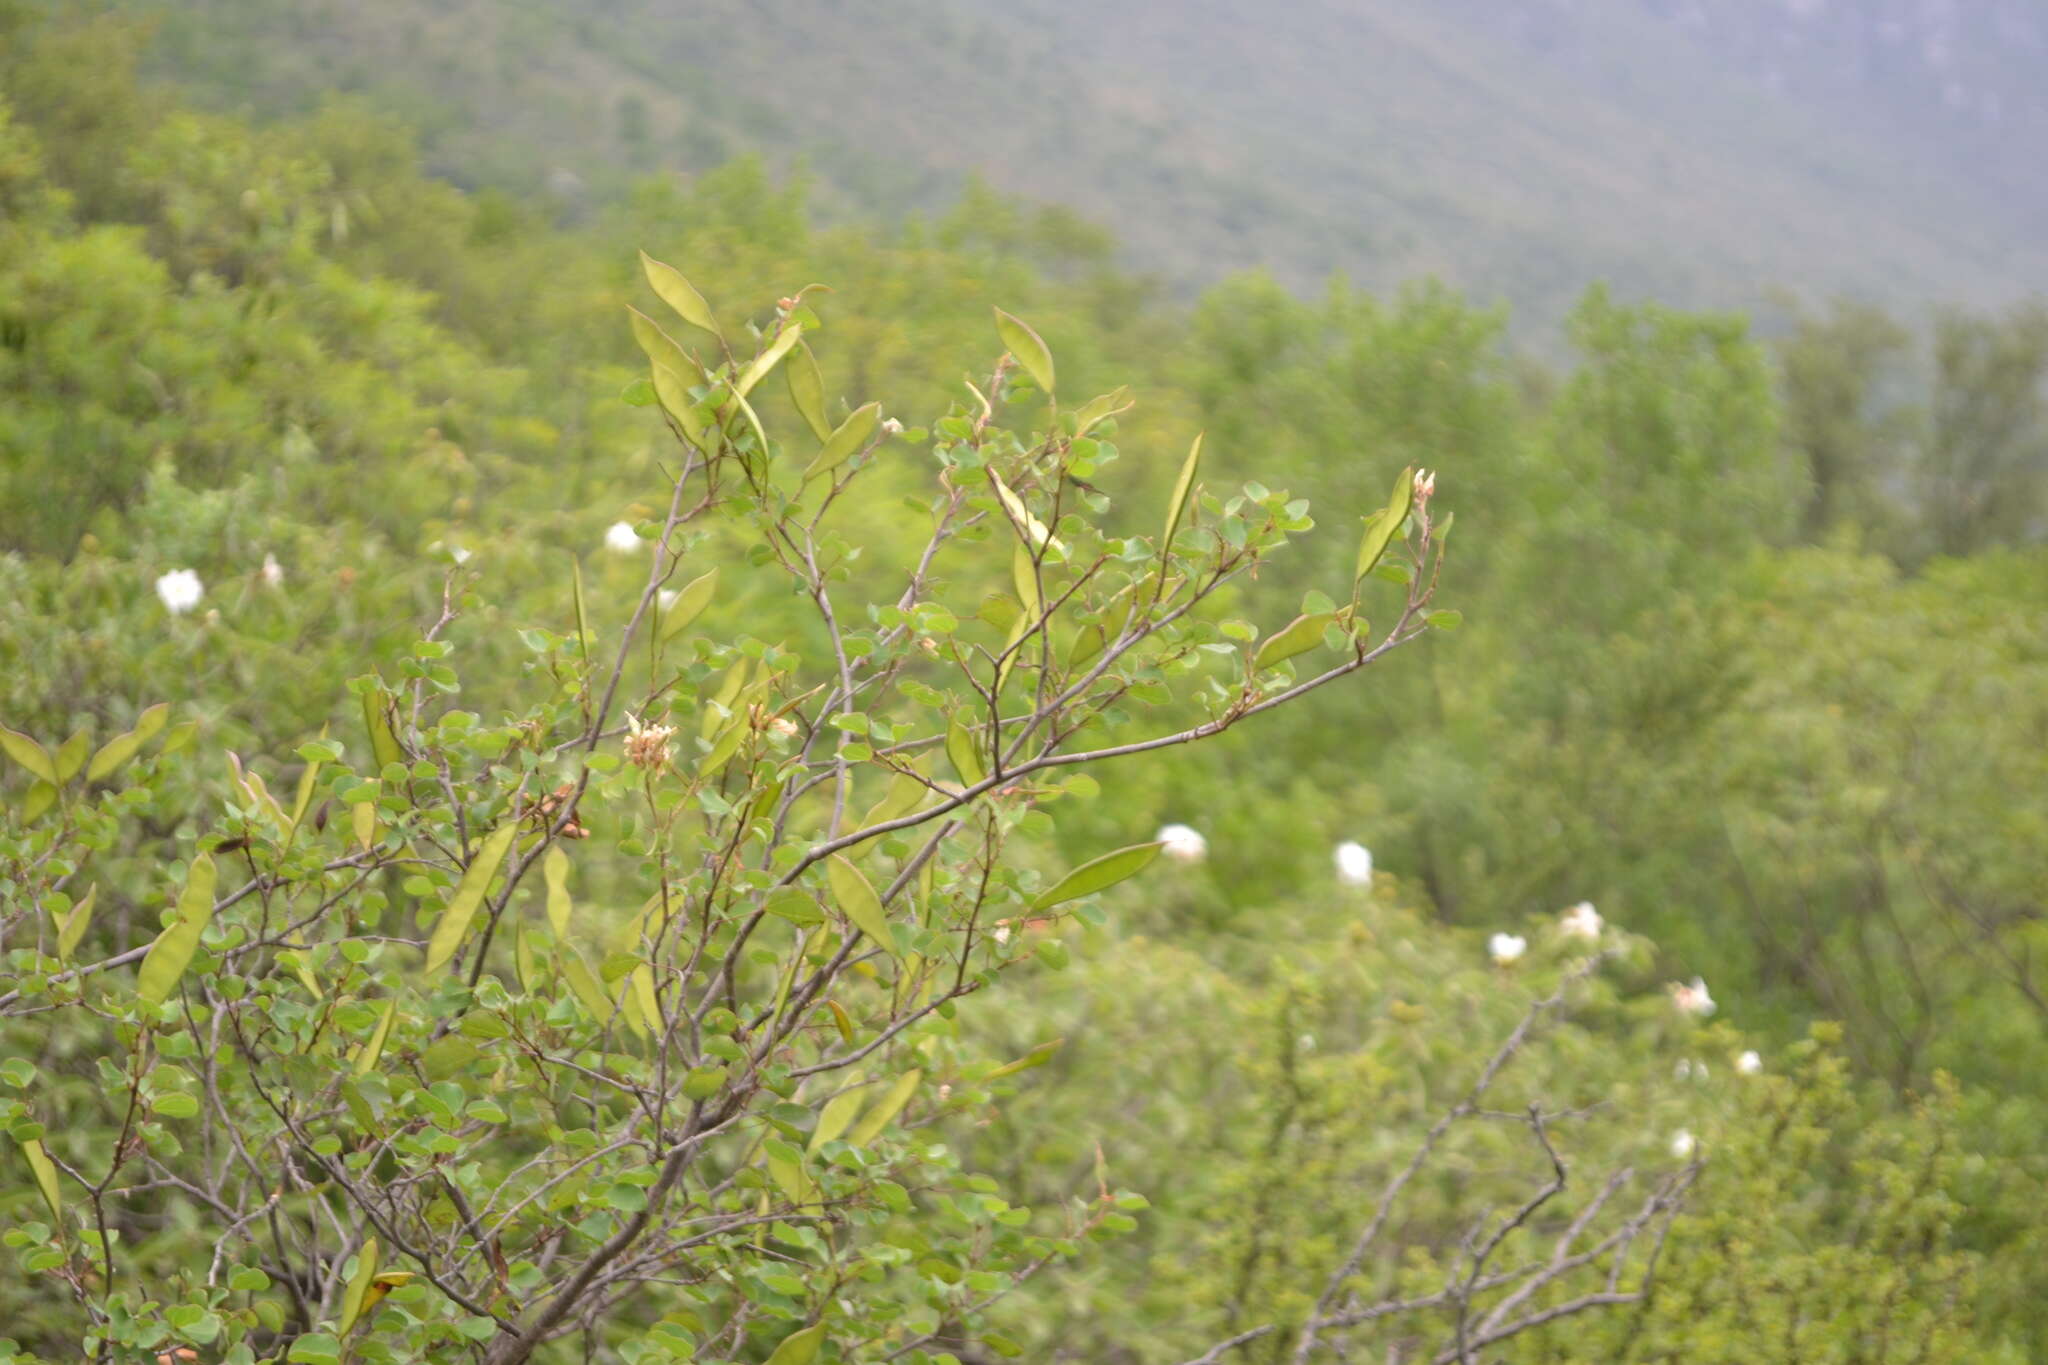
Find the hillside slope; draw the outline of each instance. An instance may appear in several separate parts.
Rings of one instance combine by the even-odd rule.
[[[284,112],[336,89],[362,91],[423,128],[435,169],[465,183],[549,189],[573,202],[652,169],[696,170],[744,150],[807,165],[827,213],[898,216],[943,204],[971,172],[1004,189],[1073,206],[1114,228],[1134,265],[1189,287],[1253,266],[1307,289],[1337,270],[1378,288],[1427,272],[1551,322],[1593,277],[1686,305],[1753,305],[1775,286],[1862,293],[1901,305],[1942,298],[1988,305],[2048,285],[2044,176],[2004,135],[2048,125],[2041,103],[2042,23],[2012,4],[1847,15],[1814,0],[1728,8],[1657,0],[1276,0],[1256,8],[1225,0],[1105,4],[1058,0],[898,0],[885,8],[830,0],[435,0],[308,0],[285,8],[257,0],[132,0],[158,17],[160,68],[213,101]]]

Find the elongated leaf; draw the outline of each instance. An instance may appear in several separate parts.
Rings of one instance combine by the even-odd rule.
[[[765,1365],[809,1365],[816,1359],[825,1335],[823,1323],[800,1330],[784,1339],[767,1361]]]
[[[592,649],[592,636],[589,628],[584,588],[579,559],[572,556],[572,599],[578,640],[583,658],[588,662]]]
[[[560,949],[560,960],[563,976],[580,1002],[598,1024],[608,1023],[615,1009],[614,1003],[595,974],[573,948],[563,944]]]
[[[1052,355],[1043,340],[1028,324],[997,307],[994,311],[997,330],[1005,347],[1045,393],[1051,395],[1055,388],[1055,375]]]
[[[660,638],[664,643],[691,624],[713,600],[719,581],[719,570],[714,568],[678,589],[676,596],[661,617]]]
[[[894,773],[881,799],[863,816],[862,827],[867,828],[895,819],[916,809],[929,794],[930,788],[914,771]]]
[[[1036,563],[1023,546],[1019,544],[1013,553],[1012,573],[1013,581],[1024,609],[1023,616],[1028,625],[1035,625],[1041,613],[1040,597]]]
[[[914,1069],[902,1074],[848,1134],[846,1140],[854,1146],[865,1146],[879,1136],[901,1112],[913,1096],[922,1078],[922,1071]]]
[[[655,979],[651,967],[643,963],[629,974],[628,980],[631,997],[636,1004],[650,1034],[657,1034],[663,1029],[663,1017],[660,1009]]]
[[[1410,467],[1403,470],[1396,482],[1388,506],[1368,519],[1362,537],[1354,574],[1354,580],[1362,579],[1379,561],[1411,511],[1414,470]]]
[[[764,899],[763,908],[766,912],[801,926],[812,926],[823,922],[825,917],[815,898],[801,887],[789,886],[776,889]]]
[[[1160,546],[1162,561],[1170,551],[1172,542],[1180,526],[1194,487],[1199,468],[1205,433],[1197,435],[1179,473],[1166,515]]]
[[[644,274],[659,297],[685,321],[715,336],[719,335],[714,316],[702,296],[683,275],[672,267],[655,260],[642,251],[640,255]]]
[[[288,829],[295,834],[310,804],[317,785],[318,775],[323,765],[321,761],[309,761],[301,774],[295,790],[293,807],[288,820]]]
[[[827,861],[827,879],[837,908],[862,932],[892,956],[900,956],[881,900],[867,879],[853,863],[842,854],[832,854]]]
[[[813,354],[806,343],[799,345],[784,367],[785,379],[793,405],[819,440],[826,441],[833,430],[827,416],[822,374]]]
[[[827,999],[825,1003],[843,1040],[851,1045],[856,1041],[857,1031],[849,1014],[836,1000]]]
[[[1301,615],[1263,642],[1255,655],[1254,670],[1263,670],[1302,653],[1321,643],[1326,629],[1336,618],[1336,612],[1320,612]]]
[[[460,946],[489,886],[517,836],[519,827],[516,820],[509,820],[486,839],[469,865],[437,922],[428,946],[425,969],[429,974],[438,971],[452,959]]]
[[[379,1243],[375,1237],[369,1237],[364,1243],[357,1256],[357,1266],[346,1287],[336,1323],[336,1335],[345,1336],[357,1322],[365,1303],[365,1299],[376,1277],[380,1255]]]
[[[1033,901],[1034,910],[1042,910],[1069,900],[1095,893],[1136,874],[1152,862],[1164,844],[1155,841],[1126,847],[1100,856],[1073,869]]]
[[[132,758],[167,722],[170,709],[168,703],[157,703],[144,710],[131,730],[111,740],[94,755],[86,770],[88,781],[102,780]]]
[[[1057,536],[1029,510],[1022,500],[991,466],[988,471],[989,477],[1018,534],[1032,547],[1047,547],[1063,558],[1067,549]]]
[[[752,360],[736,381],[734,389],[737,396],[744,398],[781,362],[800,341],[802,333],[801,323],[788,322],[768,347]]]
[[[39,1139],[29,1139],[20,1144],[43,1198],[53,1217],[61,1226],[62,1210],[58,1173]]]
[[[800,1207],[815,1201],[815,1187],[807,1172],[800,1163],[770,1155],[765,1163],[771,1178],[792,1203]]]
[[[995,1080],[1044,1065],[1063,1045],[1064,1039],[1056,1039],[1033,1048],[1023,1057],[1004,1065],[989,1073],[984,1080]]]
[[[1075,437],[1085,437],[1092,428],[1108,418],[1129,410],[1133,405],[1126,387],[1119,388],[1090,400],[1079,409],[1075,416]]]
[[[385,694],[379,684],[363,692],[361,701],[364,720],[374,759],[380,770],[389,764],[403,762],[403,754],[391,725],[385,706]]]
[[[366,850],[374,844],[377,831],[377,819],[375,803],[370,801],[353,803],[351,810],[351,830],[359,845]]]
[[[825,440],[821,450],[805,469],[803,476],[805,482],[829,473],[864,448],[880,424],[880,402],[871,402],[854,411]]]
[[[61,784],[57,768],[50,753],[37,741],[25,734],[0,725],[0,751],[4,751],[8,757],[37,777],[55,786]]]
[[[351,1063],[352,1075],[359,1077],[367,1075],[375,1069],[386,1043],[395,1016],[397,1000],[394,996],[388,1001],[371,1034],[355,1051]]]
[[[979,741],[975,732],[956,711],[949,724],[945,745],[947,755],[962,785],[969,788],[975,787],[986,779],[986,769],[981,756]]]
[[[88,890],[84,898],[77,903],[57,926],[56,954],[60,961],[67,961],[83,937],[90,924],[98,890],[96,885]]]
[[[19,812],[21,821],[25,825],[35,821],[55,804],[57,797],[57,788],[46,781],[39,780],[32,784],[27,793],[23,796]]]
[[[72,735],[57,751],[53,757],[60,785],[67,782],[84,767],[89,753],[90,740],[87,731],[81,730]]]
[[[699,406],[691,397],[688,383],[682,376],[687,373],[656,362],[651,367],[652,381],[659,404],[677,423],[691,442],[701,448],[708,445],[713,429]]]
[[[658,323],[628,304],[629,320],[636,340],[654,368],[668,368],[678,375],[688,375],[696,372],[698,367],[679,344]]]
[[[550,848],[543,859],[542,868],[546,891],[546,912],[550,923],[558,939],[565,939],[568,931],[573,901],[567,886],[569,863],[566,853],[557,845]]]
[[[819,1114],[817,1123],[806,1150],[814,1154],[826,1144],[842,1136],[851,1126],[868,1097],[861,1083],[861,1073],[857,1070],[847,1074],[842,1090],[824,1105]]]
[[[171,924],[161,932],[143,959],[138,972],[137,997],[145,1003],[161,1004],[168,998],[194,956],[213,913],[213,897],[218,873],[211,854],[201,854],[193,860]]]

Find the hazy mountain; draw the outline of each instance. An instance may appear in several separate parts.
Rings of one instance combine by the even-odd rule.
[[[332,88],[366,92],[422,127],[435,168],[459,180],[598,194],[627,172],[700,169],[739,150],[808,164],[824,212],[894,216],[942,205],[976,171],[1002,189],[1073,205],[1117,233],[1132,264],[1187,285],[1258,265],[1305,289],[1337,270],[1377,287],[1428,272],[1550,320],[1593,278],[1689,304],[1750,305],[1773,287],[1989,303],[2048,285],[2048,23],[2037,6],[2017,0],[1264,0],[1006,0],[304,0],[148,0],[161,18],[160,66],[211,99],[279,111],[308,104]]]

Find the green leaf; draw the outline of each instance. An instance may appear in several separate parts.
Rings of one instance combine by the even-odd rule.
[[[57,956],[60,961],[67,961],[83,937],[91,921],[97,890],[96,885],[87,890],[86,894],[57,925]]]
[[[975,731],[964,722],[957,711],[950,720],[945,743],[946,752],[962,785],[971,789],[986,780],[986,773]]]
[[[1309,650],[1322,642],[1325,630],[1336,618],[1336,612],[1321,612],[1301,615],[1263,642],[1254,658],[1254,670],[1263,670]]]
[[[543,859],[542,868],[546,891],[546,914],[558,939],[566,938],[572,907],[572,899],[566,884],[570,861],[560,845],[550,847]]]
[[[1125,847],[1100,856],[1075,868],[1031,902],[1034,910],[1042,910],[1069,900],[1095,893],[1136,874],[1152,862],[1164,844],[1155,841]]]
[[[827,417],[822,375],[815,359],[807,344],[800,344],[785,366],[785,377],[792,403],[821,443],[829,439],[832,429]]]
[[[883,796],[862,818],[862,828],[869,828],[895,819],[914,811],[930,793],[930,788],[916,773],[899,771],[893,774]]]
[[[61,1223],[62,1213],[58,1174],[53,1163],[47,1155],[39,1139],[29,1139],[20,1144],[43,1198],[53,1217]]]
[[[806,482],[816,477],[829,473],[864,448],[878,427],[880,420],[880,402],[871,402],[854,411],[825,439],[821,450],[804,471],[803,478]]]
[[[145,1003],[160,1004],[167,999],[197,951],[202,933],[212,918],[217,869],[210,854],[201,854],[193,860],[171,924],[158,936],[143,959],[138,972],[137,997]]]
[[[854,1146],[865,1146],[881,1134],[906,1106],[914,1094],[922,1078],[922,1070],[913,1069],[898,1077],[886,1093],[849,1133],[846,1140]]]
[[[848,1073],[841,1091],[823,1106],[806,1150],[814,1154],[826,1144],[842,1136],[850,1127],[867,1099],[859,1070]]]
[[[646,278],[659,297],[684,320],[716,337],[718,330],[713,314],[702,296],[681,273],[669,266],[650,257],[642,250],[640,257]]]
[[[57,768],[49,752],[37,741],[25,734],[0,726],[0,751],[4,751],[8,757],[37,777],[55,786],[61,784]]]
[[[814,1202],[816,1193],[814,1183],[800,1162],[770,1154],[766,1159],[765,1164],[771,1178],[793,1204],[800,1206]]]
[[[86,731],[80,730],[72,735],[57,751],[53,759],[57,772],[59,785],[68,781],[84,767],[89,750],[89,736]]]
[[[1427,624],[1431,627],[1442,630],[1453,630],[1459,627],[1463,620],[1462,613],[1456,610],[1445,609],[1430,612],[1425,618]]]
[[[789,322],[782,329],[771,344],[752,360],[734,384],[734,394],[743,399],[798,343],[802,334],[801,324]]]
[[[691,442],[700,447],[706,446],[712,429],[699,407],[690,396],[688,383],[683,379],[682,372],[655,362],[651,367],[652,383],[657,400],[668,415],[676,421]]]
[[[1075,417],[1075,436],[1079,438],[1087,435],[1092,428],[1107,418],[1128,411],[1133,406],[1127,386],[1119,388],[1090,400],[1079,409]]]
[[[1171,545],[1181,523],[1197,477],[1205,434],[1198,434],[1185,458],[1170,500],[1160,544],[1162,561],[1169,552]],[[1163,573],[1159,582],[1165,582]]]
[[[714,598],[719,580],[719,570],[715,567],[678,590],[675,599],[662,615],[660,626],[660,640],[665,643],[692,623]]]
[[[364,720],[376,764],[380,770],[389,764],[403,762],[403,755],[385,708],[386,695],[380,682],[363,690],[361,701]]]
[[[1354,574],[1354,581],[1361,579],[1374,568],[1408,516],[1412,503],[1414,470],[1409,466],[1398,477],[1387,508],[1367,519],[1360,546]]]
[[[398,999],[394,998],[389,999],[369,1038],[356,1049],[351,1064],[351,1073],[357,1077],[365,1076],[374,1070],[384,1048],[395,1016]]]
[[[666,367],[681,375],[695,373],[698,367],[679,344],[656,322],[628,304],[629,321],[636,340],[654,368]]]
[[[488,887],[518,834],[517,820],[508,820],[488,837],[471,862],[441,915],[428,945],[425,969],[430,974],[439,970],[453,958],[486,894]]]
[[[1031,1049],[1025,1056],[1002,1066],[989,1073],[984,1079],[992,1081],[1044,1065],[1063,1045],[1065,1039],[1055,1039]]]
[[[375,1237],[369,1237],[364,1243],[357,1256],[357,1266],[346,1287],[336,1322],[336,1333],[345,1336],[355,1324],[361,1313],[366,1298],[377,1272],[380,1255],[379,1243]]]
[[[585,595],[580,567],[580,560],[572,555],[572,599],[578,639],[583,658],[588,663],[593,643],[588,623]]]
[[[825,1336],[825,1328],[822,1323],[798,1331],[785,1338],[768,1359],[765,1365],[811,1365],[817,1356]]]
[[[1051,353],[1039,335],[1026,323],[997,307],[994,311],[997,330],[1005,347],[1045,393],[1050,396],[1055,390],[1055,373]]]
[[[791,886],[779,888],[768,895],[763,904],[764,911],[801,926],[815,925],[823,922],[824,914],[813,896],[799,887]]]
[[[37,780],[23,797],[19,811],[21,822],[25,825],[32,823],[55,804],[58,789],[47,781]]]
[[[853,863],[842,854],[832,854],[827,861],[827,878],[837,908],[862,932],[891,955],[900,957],[881,900],[867,879]]]
[[[988,475],[1018,534],[1032,547],[1047,547],[1064,558],[1066,552],[1065,546],[1051,530],[1032,513],[1020,498],[991,466],[988,470]]]
[[[1041,614],[1041,601],[1037,577],[1037,565],[1030,553],[1020,544],[1014,549],[1012,567],[1013,581],[1024,609],[1019,619],[1027,627],[1036,624]]]
[[[563,976],[582,1005],[598,1024],[608,1023],[616,1007],[596,976],[576,951],[566,945],[561,945],[560,960]]]
[[[701,1101],[716,1095],[725,1085],[729,1072],[725,1066],[708,1066],[693,1069],[686,1075],[681,1088],[686,1098],[695,1101]]]

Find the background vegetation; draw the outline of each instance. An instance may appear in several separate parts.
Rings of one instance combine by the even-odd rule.
[[[1465,625],[1420,639],[1390,664],[1170,759],[1147,755],[1103,769],[1101,794],[1016,830],[1010,856],[1045,876],[1180,821],[1207,837],[1201,861],[1164,860],[1065,931],[1027,980],[947,1022],[928,1090],[908,1112],[946,1199],[987,1195],[1043,1214],[1110,1194],[1124,1239],[1055,1260],[976,1312],[978,1342],[890,1343],[958,1357],[1176,1362],[1262,1325],[1246,1355],[1282,1361],[1345,1302],[1410,1305],[1353,1327],[1376,1359],[1424,1360],[1482,1320],[1487,1239],[1537,1265],[1613,1175],[1634,1205],[1679,1181],[1648,1293],[1526,1331],[1472,1358],[1546,1361],[2022,1361],[2048,1354],[2042,1275],[2048,999],[2041,890],[2048,837],[2048,312],[2027,302],[1899,319],[1805,279],[1768,343],[1735,314],[1682,311],[1593,288],[1573,305],[1555,366],[1510,347],[1508,315],[1434,283],[1380,290],[1238,275],[1185,302],[1122,270],[1115,242],[1068,211],[827,156],[812,179],[734,154],[777,125],[737,103],[696,142],[654,109],[656,150],[594,168],[567,209],[529,143],[471,163],[464,116],[399,98],[402,65],[367,98],[273,99],[236,42],[286,42],[245,13],[204,5],[187,24],[10,8],[0,25],[0,720],[14,732],[95,749],[165,701],[173,724],[121,777],[57,802],[18,761],[0,774],[0,996],[29,994],[88,879],[98,906],[63,958],[95,962],[150,942],[179,886],[165,868],[225,834],[249,795],[222,755],[289,794],[323,732],[371,769],[354,677],[437,676],[419,644],[453,582],[460,710],[495,728],[559,680],[544,644],[574,635],[573,562],[600,637],[617,639],[647,577],[644,553],[605,548],[612,524],[660,522],[675,445],[636,385],[646,368],[621,309],[648,306],[635,249],[681,265],[735,335],[804,283],[832,423],[874,400],[905,424],[850,505],[880,554],[917,544],[903,496],[929,492],[940,422],[973,414],[961,373],[987,378],[992,304],[1028,318],[1057,355],[1062,396],[1132,387],[1100,516],[1109,535],[1150,534],[1197,432],[1211,496],[1307,502],[1325,527],[1213,599],[1224,619],[1269,619],[1350,572],[1357,522],[1404,467],[1432,467],[1457,518],[1443,592]],[[123,1140],[90,1034],[53,1030],[33,1009],[0,1022],[9,1270],[0,1287],[0,1358],[77,1359],[81,1260],[49,1261],[53,1221],[23,1143],[97,1171]],[[248,1288],[191,1317],[221,1226],[142,1217],[121,1234],[147,1250],[123,1349],[282,1359],[318,1319],[264,1320]],[[1328,1282],[1389,1185],[1515,1027],[1584,954],[1559,914],[1594,902],[1607,950],[1402,1188],[1341,1295]],[[701,621],[710,636],[803,643],[801,598],[734,576]],[[630,831],[593,817],[578,898],[622,921],[642,900]],[[655,1325],[683,1308],[656,1295],[560,1347],[561,1359],[654,1360]],[[140,77],[143,68],[249,71],[252,88],[200,100]],[[493,59],[515,74],[553,21],[503,5]],[[756,532],[717,521],[692,561],[745,563]],[[1548,1142],[1573,1173],[1563,1196],[1525,1225],[1512,1215],[1546,1181]],[[958,1293],[958,1276],[912,1259],[905,1305]],[[1329,859],[1341,839],[1371,845],[1372,884],[1342,884]],[[1647,1236],[1593,1266],[1636,1285],[1654,1245]],[[1665,983],[1702,978],[1718,1007],[1709,1019],[1677,1008]],[[699,1358],[766,1360],[776,1341],[756,1329]],[[1200,689],[1161,683],[1163,717],[1200,720]],[[927,209],[871,227],[847,216],[880,196]],[[772,430],[804,430],[779,383],[761,390]],[[204,588],[175,614],[156,585],[186,569]],[[1570,258],[1539,291],[1578,290],[1599,268]],[[160,1155],[179,1141],[177,1104],[148,1125]],[[815,1284],[790,1319],[840,1321]],[[439,1322],[423,1286],[386,1311]],[[1496,933],[1527,940],[1512,964],[1489,955]],[[575,61],[563,89],[606,88]]]

